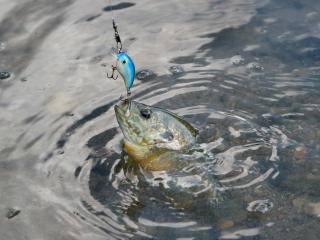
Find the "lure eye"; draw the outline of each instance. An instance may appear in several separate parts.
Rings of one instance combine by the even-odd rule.
[[[149,119],[151,116],[151,110],[147,108],[143,108],[145,109],[141,109],[140,112],[141,116],[145,118],[145,119]]]
[[[125,64],[128,62],[125,60],[123,60],[122,63]]]

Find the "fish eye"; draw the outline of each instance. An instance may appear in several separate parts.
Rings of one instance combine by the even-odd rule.
[[[123,60],[122,63],[125,64],[128,62],[125,60]]]
[[[148,108],[144,108],[140,110],[140,112],[141,116],[145,118],[145,119],[149,119],[151,116],[151,110]]]

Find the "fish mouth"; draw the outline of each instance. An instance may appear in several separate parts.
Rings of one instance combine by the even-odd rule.
[[[123,134],[126,139],[130,139],[128,135],[128,131],[129,131],[127,123],[127,121],[130,115],[130,106],[131,104],[129,100],[125,100],[123,101],[119,101],[121,102],[114,106],[114,109],[117,121],[121,130]]]
[[[120,117],[122,118],[127,117],[129,116],[130,112],[131,101],[127,99],[123,100],[121,100],[120,103],[116,104],[114,108],[117,118]]]
[[[120,127],[125,118],[125,115],[127,107],[122,105],[124,104],[122,103],[119,104],[114,106],[115,114],[119,123]]]

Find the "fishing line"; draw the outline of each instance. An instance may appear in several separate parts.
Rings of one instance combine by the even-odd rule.
[[[117,27],[115,20],[115,15],[113,11],[113,7],[112,2],[113,1],[109,0],[112,21],[112,25],[114,30],[114,37],[116,41],[117,49],[117,53],[119,54],[122,50],[122,44],[120,36],[118,32]],[[115,80],[119,77],[114,75],[114,74],[117,69],[117,66],[112,65],[112,73],[109,77],[109,75],[107,72],[107,77]]]
[[[113,9],[112,0],[109,0],[110,8],[111,14],[112,16],[112,20],[113,22],[115,18],[114,15]]]
[[[117,25],[115,19],[115,15],[113,11],[113,9],[112,0],[109,0],[111,14],[112,20],[112,24],[114,31],[114,37],[116,41],[117,46],[117,50],[119,54],[122,50],[122,44],[120,36],[117,29]]]
[[[129,101],[131,94],[130,88],[132,87],[135,77],[135,66],[134,62],[128,54],[124,51],[122,51],[122,44],[120,36],[118,31],[117,26],[115,19],[115,15],[113,12],[113,7],[112,2],[113,1],[109,0],[112,19],[112,24],[114,31],[114,38],[116,42],[117,51],[116,54],[117,60],[115,65],[112,65],[112,73],[111,75],[107,74],[107,77],[115,80],[119,77],[114,75],[116,70],[120,74],[124,81],[126,88],[127,92],[127,96],[126,101]]]

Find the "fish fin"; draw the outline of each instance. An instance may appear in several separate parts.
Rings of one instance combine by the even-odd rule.
[[[155,146],[143,146],[124,140],[124,147],[129,156],[134,160],[138,162],[143,168],[154,171],[164,170],[169,168],[171,160],[171,159],[168,154],[171,152],[167,149],[154,147]]]

